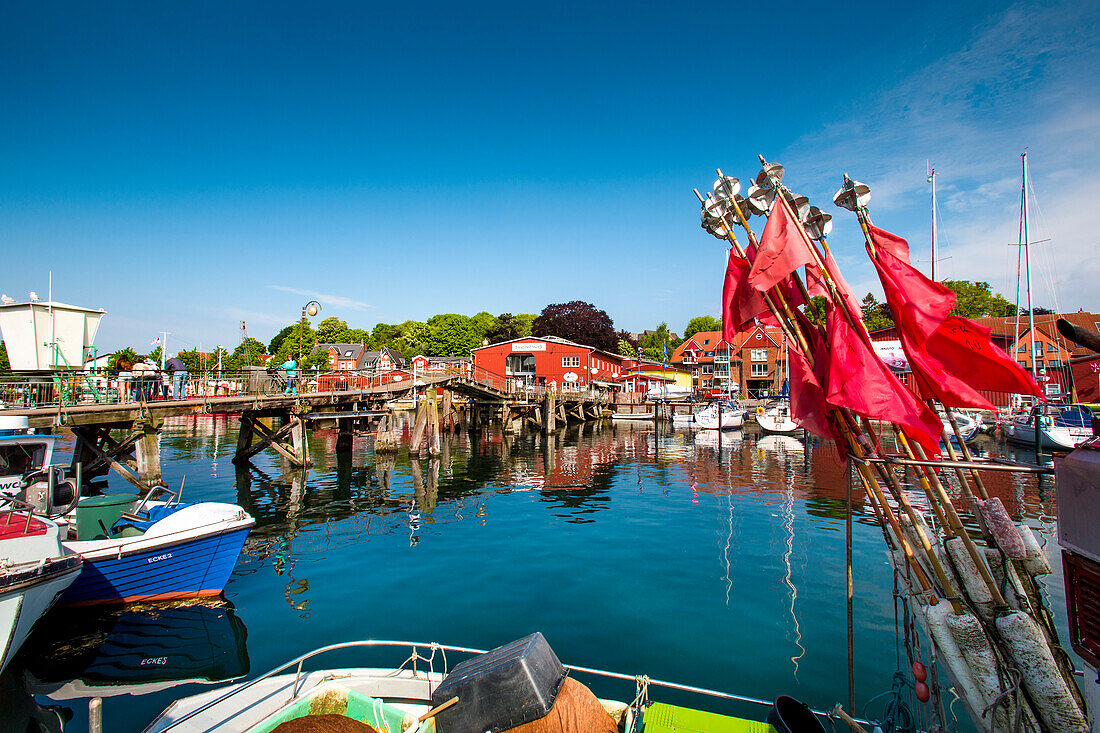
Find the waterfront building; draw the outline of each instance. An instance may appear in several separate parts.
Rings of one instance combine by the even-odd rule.
[[[618,386],[616,381],[624,372],[625,356],[555,337],[535,337],[531,336],[479,347],[472,351],[475,376],[504,379],[509,389],[548,388],[560,391],[579,391],[591,389],[614,389]]]
[[[393,370],[406,368],[406,361],[401,352],[385,347],[377,351],[367,350],[364,343],[346,344],[318,343],[311,352],[324,351],[328,353],[330,362],[329,371],[353,371],[375,375]]]
[[[721,331],[698,332],[686,340],[673,352],[671,363],[692,374],[692,389],[701,394],[709,391],[730,392],[750,397],[758,397],[766,393],[777,394],[782,388],[785,377],[785,357],[781,328],[758,326],[736,336],[732,344],[726,342]]]

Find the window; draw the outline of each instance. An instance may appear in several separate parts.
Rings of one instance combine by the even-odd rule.
[[[706,375],[709,374],[713,374],[713,365],[702,365],[702,374]]]
[[[1029,364],[1025,361],[1018,361],[1018,363],[1022,368],[1027,369]]]
[[[1044,365],[1044,361],[1041,359],[1037,359],[1035,363],[1036,368],[1038,369],[1042,369]]]
[[[768,357],[766,348],[762,349],[751,349],[751,360],[755,362],[758,361],[767,361]],[[754,371],[756,365],[753,365]]]
[[[755,377],[764,377],[768,376],[768,365],[765,363],[755,363],[751,365],[750,376]]]
[[[704,353],[706,357],[713,357],[714,355],[714,351],[708,351]]]
[[[709,345],[709,339],[705,339],[704,341],[704,345]]]
[[[1028,348],[1027,347],[1027,343],[1025,342],[1021,342],[1018,347],[1018,352],[1021,353],[1027,353]]]
[[[1047,366],[1051,368],[1056,368],[1061,366],[1061,362],[1058,360],[1053,360],[1047,360]]]
[[[1047,353],[1057,353],[1059,349],[1057,345],[1053,343],[1047,343]]]
[[[579,367],[580,363],[580,360],[579,356],[569,356],[565,357],[562,357],[562,367]]]
[[[346,350],[344,356],[347,357],[351,357],[353,353],[352,350]]]

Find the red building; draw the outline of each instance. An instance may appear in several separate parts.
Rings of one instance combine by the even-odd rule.
[[[554,337],[525,337],[477,348],[473,352],[475,378],[500,380],[511,390],[531,387],[550,388],[559,391],[578,391],[590,389],[615,389],[617,378],[624,373],[624,356]]]
[[[693,374],[693,389],[701,393],[707,390],[717,390],[754,397],[770,392],[774,394],[781,390],[785,379],[785,359],[782,330],[774,327],[758,326],[736,336],[733,344],[726,343],[721,331],[698,332],[677,347],[670,360],[673,364]]]

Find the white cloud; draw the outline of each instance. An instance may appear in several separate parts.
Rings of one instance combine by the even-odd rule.
[[[316,300],[323,304],[360,311],[373,307],[372,305],[343,296],[323,293],[285,286],[271,285],[269,287],[273,289],[298,295]]]
[[[1031,241],[1050,237],[1051,243],[1033,248],[1034,303],[1054,308],[1055,295],[1041,283],[1051,278],[1062,309],[1100,310],[1100,241],[1091,212],[1100,196],[1100,47],[1092,41],[1100,10],[1094,3],[1019,4],[998,12],[975,29],[969,43],[883,89],[872,90],[849,106],[855,112],[794,142],[784,153],[789,178],[815,181],[818,196],[839,187],[844,170],[873,187],[871,209],[877,223],[913,241],[915,260],[928,259],[929,195],[925,165],[928,158],[936,165],[942,227],[941,256],[950,257],[936,276],[988,281],[1009,299],[1015,296],[1016,250],[1007,245],[1019,239],[1020,153],[1028,149],[1034,188],[1044,216],[1032,210]],[[851,253],[860,239],[858,229],[842,222],[839,243]],[[866,262],[861,260],[848,278],[854,283],[872,282]],[[840,220],[852,218],[831,208]]]

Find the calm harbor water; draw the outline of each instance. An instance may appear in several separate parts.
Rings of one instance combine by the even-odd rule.
[[[846,471],[830,445],[740,431],[725,434],[720,448],[715,435],[630,424],[572,427],[555,437],[503,435],[499,429],[446,437],[439,461],[374,455],[372,435],[357,434],[349,451],[336,451],[337,431],[317,429],[310,438],[315,466],[308,473],[291,471],[275,455],[261,454],[247,470],[232,464],[238,423],[222,415],[170,420],[162,437],[162,466],[170,487],[185,481],[184,499],[241,503],[258,521],[220,603],[117,611],[53,611],[35,631],[5,683],[37,693],[36,703],[72,709],[68,730],[86,730],[88,697],[102,696],[106,731],[139,731],[174,699],[204,689],[195,680],[220,681],[260,673],[316,646],[356,639],[401,639],[490,648],[540,629],[563,662],[771,699],[784,692],[826,709],[847,700],[844,565]],[[881,531],[856,491],[854,532],[856,713],[878,716],[882,700],[863,710],[870,698],[889,690],[898,660],[891,572]],[[1053,486],[1030,478],[997,473],[986,482],[1011,512],[1035,528],[1055,561]],[[653,691],[653,697],[762,720],[767,710]],[[379,666],[401,662],[402,656],[340,654],[325,665]],[[1068,647],[1060,573],[1047,579],[1048,597]],[[583,678],[602,695],[630,700],[634,688]],[[126,483],[112,475],[109,491],[126,491]],[[983,450],[1005,450],[984,437]]]

